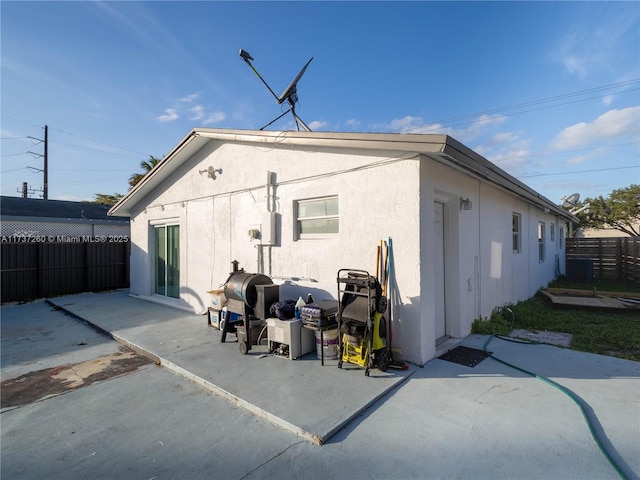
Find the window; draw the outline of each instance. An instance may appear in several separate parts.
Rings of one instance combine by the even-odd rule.
[[[305,239],[326,238],[335,237],[339,232],[339,205],[337,196],[326,197],[297,201],[294,205],[296,216],[296,226],[295,235],[296,239]]]
[[[539,256],[539,262],[542,263],[545,261],[545,222],[538,222],[538,234]]]
[[[512,218],[513,252],[516,253],[520,253],[521,249],[521,215],[517,213],[513,213]]]
[[[555,242],[555,224],[551,223],[550,226],[550,240],[551,242]]]

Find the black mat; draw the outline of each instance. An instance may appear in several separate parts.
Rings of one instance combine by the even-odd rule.
[[[470,367],[474,367],[487,357],[489,355],[481,350],[476,349],[463,346],[458,346],[437,358],[444,360]]]

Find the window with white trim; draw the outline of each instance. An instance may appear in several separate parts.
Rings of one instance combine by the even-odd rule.
[[[521,253],[521,215],[518,213],[512,213],[512,229],[513,241],[512,239],[513,251],[515,253]]]
[[[294,208],[296,218],[295,235],[295,240],[306,239],[315,239],[332,238],[337,236],[339,232],[339,207],[338,196],[330,196],[326,197],[316,198],[295,201]]]
[[[542,263],[545,261],[545,253],[546,249],[545,238],[545,222],[538,222],[538,234],[539,256],[539,262]]]
[[[551,223],[550,224],[550,242],[555,243],[555,224]]]

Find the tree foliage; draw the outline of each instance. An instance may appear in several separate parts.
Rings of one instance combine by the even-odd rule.
[[[115,205],[124,195],[119,193],[115,193],[112,195],[107,194],[103,194],[97,193],[99,194],[94,194],[94,200],[92,200],[92,203],[95,203],[107,205]]]
[[[150,154],[149,160],[143,160],[140,164],[141,169],[142,167],[143,173],[136,173],[131,176],[128,182],[131,188],[132,188],[142,180],[145,176],[148,173],[157,165],[162,161]]]
[[[588,211],[584,211],[577,214],[582,227],[599,229],[606,228],[612,228],[620,231],[632,236],[640,236],[640,185],[632,184],[629,187],[613,190],[607,198],[600,196],[594,199],[586,198],[583,204],[590,204]]]

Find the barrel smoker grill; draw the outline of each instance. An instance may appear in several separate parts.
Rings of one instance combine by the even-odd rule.
[[[242,354],[246,354],[252,347],[252,322],[263,324],[270,315],[269,311],[272,304],[279,301],[279,286],[274,284],[270,278],[262,274],[248,273],[242,269],[238,270],[238,261],[232,262],[233,269],[223,288],[224,293],[227,299],[227,312],[235,313],[242,316],[244,328],[244,338],[239,341],[239,348]],[[229,331],[237,329],[228,320],[223,327],[221,341],[224,342]]]

